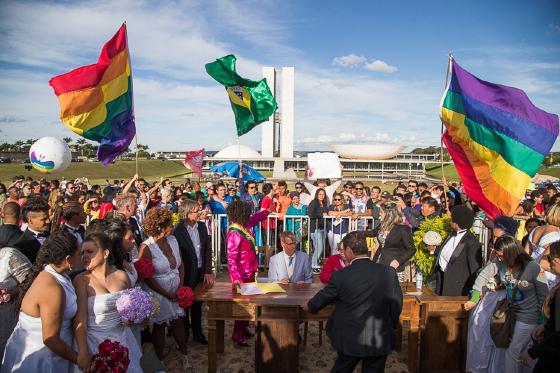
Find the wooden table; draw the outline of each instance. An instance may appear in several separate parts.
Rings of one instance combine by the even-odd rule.
[[[224,326],[225,320],[243,320],[255,322],[256,328],[255,359],[255,371],[271,373],[276,372],[297,372],[299,368],[299,344],[298,339],[299,323],[305,321],[327,321],[334,309],[334,305],[329,305],[317,313],[313,314],[303,310],[300,306],[317,292],[325,286],[321,283],[281,285],[287,292],[253,296],[245,296],[231,292],[230,282],[217,282],[212,289],[207,290],[200,284],[195,290],[197,300],[208,303],[208,372],[217,372],[217,353],[224,353]],[[418,331],[420,323],[420,308],[415,296],[405,296],[400,320],[401,324],[397,331],[399,338],[403,320],[410,322],[409,337],[409,369],[414,372],[417,368],[418,354]],[[403,291],[415,291],[415,284],[403,284]],[[431,294],[430,290],[425,290],[425,294]]]

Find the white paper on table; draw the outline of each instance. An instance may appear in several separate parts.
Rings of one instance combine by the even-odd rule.
[[[341,178],[341,172],[339,158],[336,153],[324,152],[316,152],[314,153],[308,153],[307,157],[308,163],[307,177],[309,180],[324,179],[334,179]]]
[[[264,294],[264,293],[257,285],[253,283],[248,283],[250,284],[241,284],[240,287],[240,293],[243,295],[253,295]]]

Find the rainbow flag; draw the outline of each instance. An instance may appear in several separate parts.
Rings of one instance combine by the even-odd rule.
[[[443,139],[461,178],[468,196],[492,219],[500,215],[513,215],[525,193],[528,185],[536,173],[544,158],[550,151],[559,133],[559,120],[557,115],[548,113],[534,106],[525,93],[519,89],[491,83],[479,79],[462,68],[452,58],[451,79],[442,99],[440,115],[446,127]]]
[[[60,119],[67,127],[77,134],[86,138],[100,143],[97,154],[98,160],[105,166],[127,150],[136,132],[133,105],[131,67],[127,41],[126,24],[123,24],[115,35],[103,47],[97,63],[81,67],[64,74],[52,78],[49,82],[58,98],[61,109]]]

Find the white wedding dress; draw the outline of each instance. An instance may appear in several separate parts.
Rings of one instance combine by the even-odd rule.
[[[172,235],[167,237],[167,241],[172,250],[176,264],[175,268],[171,268],[168,260],[152,237],[149,238],[144,242],[148,247],[152,256],[152,261],[154,268],[154,274],[153,279],[163,288],[169,292],[177,292],[180,283],[179,268],[181,260],[180,250],[176,238]],[[176,301],[172,301],[145,285],[145,290],[150,291],[156,298],[159,302],[160,306],[160,312],[149,320],[153,324],[165,323],[173,320],[185,315],[184,310],[180,307]]]
[[[115,292],[88,297],[88,314],[87,339],[89,351],[91,355],[98,353],[98,346],[106,339],[119,343],[128,349],[130,361],[127,372],[130,373],[143,373],[140,364],[140,360],[142,353],[131,329],[123,324],[116,307],[116,301],[123,292]],[[76,372],[79,372],[76,366]]]
[[[31,317],[20,311],[19,316],[19,320],[14,330],[7,343],[1,370],[2,373],[9,372],[46,372],[59,373],[70,372],[76,365],[56,354],[43,344],[42,331],[42,323],[40,317]],[[66,275],[60,274],[53,269],[49,264],[44,269],[55,278],[65,291],[66,298],[62,322],[60,329],[60,338],[66,342],[69,346],[72,346],[73,335],[72,328],[72,321],[77,311],[76,294],[70,278]]]

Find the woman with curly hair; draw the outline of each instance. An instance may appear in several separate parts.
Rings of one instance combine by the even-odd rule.
[[[162,361],[164,357],[165,326],[169,324],[175,340],[179,347],[185,368],[191,369],[192,365],[187,355],[187,338],[182,318],[185,314],[183,309],[178,305],[177,291],[183,285],[184,269],[177,240],[173,235],[172,212],[164,207],[155,207],[147,211],[144,222],[144,232],[150,237],[139,247],[139,258],[152,261],[154,268],[154,277],[143,280],[160,303],[160,313],[152,319],[153,325],[152,339],[157,356]]]
[[[227,215],[229,222],[228,231],[226,237],[226,242],[228,261],[228,269],[233,289],[237,288],[243,283],[254,282],[258,264],[256,253],[256,247],[253,227],[268,216],[268,210],[263,210],[251,216],[251,204],[236,199],[227,206]],[[247,328],[249,322],[236,320],[234,324],[234,329],[232,338],[237,345],[247,347],[246,338],[250,336]]]

